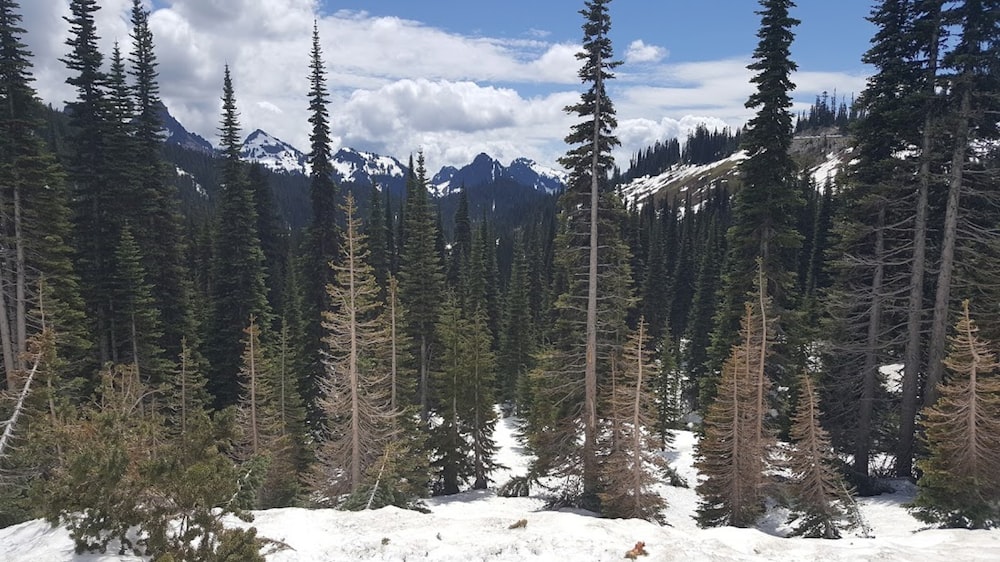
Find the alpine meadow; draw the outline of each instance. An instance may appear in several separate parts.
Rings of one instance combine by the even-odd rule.
[[[1000,22],[1000,0],[874,0],[856,24],[870,30],[857,92],[836,73],[804,69],[797,45],[817,12],[792,0],[759,0],[738,39],[753,47],[747,58],[657,65],[671,53],[641,40],[615,45],[618,2],[593,0],[541,5],[581,31],[570,45],[533,26],[529,35],[502,38],[349,9],[330,0],[281,0],[288,10],[224,15],[222,4],[184,0],[56,0],[64,32],[32,28],[40,5],[0,1],[0,554],[8,561],[616,560],[993,559],[1000,550]],[[636,116],[637,108],[668,108],[704,75],[728,74],[737,60],[741,107],[724,118],[662,113]],[[241,54],[206,46],[243,25],[267,30],[239,48],[277,51],[281,26],[291,29],[299,52],[273,68],[249,67]],[[300,106],[289,111],[259,95],[261,84],[290,70],[280,87]],[[263,113],[277,117],[303,151],[261,129]],[[31,51],[58,38],[58,69]],[[512,7],[501,21],[533,25],[531,15]],[[112,20],[128,32],[110,43],[101,26]],[[401,52],[382,32],[413,40],[413,51]],[[193,95],[206,73],[215,92],[201,100]],[[215,108],[210,132],[197,124],[203,107]],[[450,47],[422,54],[417,36]],[[414,73],[390,84],[395,63]],[[547,161],[547,137],[555,138],[560,152]],[[503,162],[480,150],[480,141],[501,151]],[[803,102],[796,81],[817,89]],[[402,154],[375,151],[412,141]],[[658,72],[677,74],[660,83],[644,81]],[[707,94],[693,107],[724,103]],[[562,79],[570,92],[545,93]],[[194,55],[206,64],[179,68]]]

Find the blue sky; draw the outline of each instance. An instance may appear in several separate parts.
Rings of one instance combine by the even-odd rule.
[[[308,146],[307,82],[310,35],[314,19],[318,21],[329,80],[334,144],[405,158],[417,150],[423,151],[432,172],[442,165],[463,165],[481,151],[505,162],[524,155],[551,167],[566,149],[562,140],[575,120],[561,109],[577,100],[580,90],[575,55],[581,38],[583,0],[433,0],[323,1],[311,0],[156,0],[150,20],[160,64],[162,96],[173,114],[189,128],[215,142],[223,64],[231,65],[245,135],[258,127],[302,149]],[[611,3],[612,36],[617,58],[624,61],[610,90],[617,108],[622,149],[615,155],[624,167],[630,154],[658,140],[685,134],[700,122],[713,127],[742,125],[752,115],[742,106],[752,89],[746,67],[756,43],[758,2],[750,0],[616,0]],[[807,106],[823,89],[849,95],[861,91],[868,70],[860,61],[874,28],[864,19],[872,6],[869,0],[802,0],[792,14],[802,20],[791,54],[799,66],[795,96],[799,108]],[[27,42],[35,55],[38,91],[44,100],[58,106],[74,95],[65,82],[67,71],[58,59],[65,55],[67,0],[32,0],[22,3]],[[129,0],[101,0],[97,20],[102,47],[107,54],[116,39],[127,45]]]

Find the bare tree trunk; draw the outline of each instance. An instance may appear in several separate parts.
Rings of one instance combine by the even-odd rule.
[[[931,151],[933,117],[931,112],[932,100],[934,96],[937,71],[939,27],[935,26],[932,36],[928,60],[927,79],[928,87],[921,147],[921,159],[918,174],[919,182],[913,236],[913,252],[910,281],[910,292],[908,300],[907,337],[904,352],[904,363],[902,385],[901,413],[896,454],[895,472],[898,477],[911,478],[914,451],[915,421],[918,405],[918,392],[921,369],[921,344],[926,248],[928,201],[930,181]]]
[[[420,364],[419,396],[419,400],[421,408],[421,420],[426,424],[429,419],[429,371],[428,364],[429,360],[428,356],[429,350],[429,346],[426,334],[421,333],[420,338],[420,356],[419,360]]]
[[[133,362],[136,372],[136,377],[140,376],[140,364],[138,342],[138,336],[134,310],[133,311],[130,316],[130,320],[131,344],[133,357]]]
[[[255,455],[259,454],[259,441],[257,417],[257,394],[256,385],[257,381],[256,374],[255,355],[254,318],[251,314],[250,320],[249,343],[249,371],[250,385],[249,384],[251,439],[252,450]]]
[[[583,471],[583,491],[585,496],[596,494],[598,485],[598,475],[596,454],[597,426],[597,336],[598,252],[599,156],[599,142],[601,126],[601,113],[600,101],[602,93],[602,62],[599,55],[596,66],[597,77],[595,83],[595,101],[592,148],[590,204],[590,229],[586,333],[584,424]]]
[[[182,338],[181,344],[180,385],[180,432],[182,436],[186,435],[188,391],[187,386],[187,366],[188,357],[186,336]]]
[[[7,271],[0,271],[0,347],[2,347],[2,355],[4,363],[5,376],[8,390],[13,391],[17,389],[17,370],[14,356],[15,356],[10,323],[7,290],[9,283],[7,276]]]
[[[768,338],[768,320],[766,307],[767,303],[767,286],[763,268],[763,261],[757,271],[759,288],[758,295],[760,311],[760,319],[761,331],[758,364],[753,371],[756,390],[755,408],[759,411],[754,419],[755,424],[753,437],[754,443],[755,458],[763,459],[763,447],[764,431],[763,422],[766,410],[765,379],[765,372]]]
[[[390,384],[391,388],[390,397],[390,411],[397,412],[397,394],[398,390],[397,383],[397,359],[398,349],[396,329],[397,315],[397,283],[394,277],[390,277],[389,283],[390,329],[390,344],[391,348],[390,367]]]
[[[854,472],[866,479],[869,471],[875,389],[877,384],[879,335],[881,330],[883,289],[885,269],[885,229],[886,213],[885,202],[881,200],[875,232],[876,237],[874,255],[876,265],[872,281],[872,301],[870,306],[866,340],[865,357],[862,370],[862,384],[855,441],[854,462]]]
[[[26,310],[26,271],[23,230],[23,222],[21,198],[21,190],[19,186],[15,186],[13,194],[16,264],[15,298],[16,304],[15,315],[17,340],[15,349],[16,353],[15,359],[18,371],[26,369],[27,337]]]
[[[642,387],[643,389],[643,344],[645,336],[644,318],[640,318],[638,340],[639,348],[637,354],[638,363],[632,424],[633,472],[633,495],[636,513],[640,513],[642,509],[642,478],[643,470],[642,447],[642,432],[644,428],[640,422]]]
[[[924,397],[925,406],[932,406],[939,396],[937,386],[943,381],[943,376],[949,308],[950,292],[952,280],[957,232],[958,216],[960,212],[960,194],[962,190],[965,155],[968,148],[969,122],[971,111],[971,94],[969,88],[965,87],[962,96],[954,140],[954,145],[951,164],[951,173],[944,226],[940,268],[939,268],[929,349],[929,362]]]
[[[351,463],[350,467],[351,479],[350,487],[352,492],[357,490],[361,482],[361,465],[360,394],[358,364],[357,294],[355,288],[355,243],[353,229],[348,228],[347,237],[348,299],[349,334],[350,344],[348,362],[348,371],[351,400]]]

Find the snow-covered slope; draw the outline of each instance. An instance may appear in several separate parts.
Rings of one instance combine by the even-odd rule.
[[[784,537],[783,511],[770,514],[761,530],[728,528],[698,529],[692,517],[697,506],[697,496],[693,488],[660,488],[670,506],[664,511],[666,527],[643,521],[601,519],[584,512],[544,510],[541,498],[499,498],[491,491],[470,492],[429,501],[430,515],[390,508],[362,512],[289,508],[256,512],[253,524],[261,535],[284,543],[289,547],[267,555],[271,562],[302,562],[375,560],[392,561],[417,560],[451,562],[482,561],[617,561],[640,540],[649,554],[639,560],[730,561],[860,561],[865,560],[942,562],[999,560],[1000,531],[927,530],[902,507],[913,498],[913,486],[902,484],[898,493],[859,500],[860,509],[875,538],[863,538],[854,532],[836,541]],[[76,555],[67,532],[38,520],[0,530],[0,560],[7,562],[99,562],[140,559],[109,554]],[[499,483],[526,470],[528,460],[517,442],[515,419],[500,420],[495,437],[501,449],[498,460],[510,468],[495,475]],[[694,433],[678,432],[673,451],[665,453],[675,469],[693,485],[698,478],[693,466]],[[509,528],[521,519],[528,521],[523,528]],[[232,525],[247,525],[233,519]]]
[[[306,155],[287,143],[259,129],[257,129],[248,136],[242,145],[241,158],[248,161],[257,162],[276,172],[295,173],[307,174],[306,163]]]
[[[507,167],[485,153],[481,153],[474,158],[473,162],[461,168],[445,166],[431,179],[430,191],[436,196],[441,197],[455,193],[463,187],[471,189],[504,181],[524,186],[550,194],[557,193],[564,188],[566,174],[540,165],[528,158],[517,158]]]
[[[736,175],[737,171],[736,165],[747,157],[746,151],[740,151],[725,159],[703,165],[674,165],[664,172],[656,176],[646,176],[638,178],[623,186],[622,191],[625,201],[630,205],[636,202],[643,202],[652,196],[666,190],[672,190],[676,193],[684,193],[694,186],[698,189],[712,185],[721,180],[727,180]]]
[[[378,185],[380,189],[404,186],[407,169],[400,161],[395,158],[349,148],[341,148],[333,157],[331,163],[338,180],[342,182],[349,182],[364,185]]]

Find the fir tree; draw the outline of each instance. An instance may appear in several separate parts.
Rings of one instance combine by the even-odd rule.
[[[267,304],[264,271],[264,259],[257,230],[257,220],[253,195],[248,184],[244,167],[239,158],[241,145],[235,96],[228,65],[224,73],[223,102],[223,115],[220,130],[223,155],[222,170],[222,186],[217,217],[212,278],[212,316],[210,320],[206,351],[211,365],[210,388],[218,405],[234,404],[236,397],[236,376],[240,363],[242,334],[248,317],[255,316],[263,325],[269,325],[271,313]]]
[[[459,198],[454,217],[454,232],[453,241],[451,245],[447,280],[450,287],[457,288],[462,274],[468,270],[472,246],[472,234],[467,192],[464,186],[459,192]]]
[[[350,494],[358,492],[371,474],[371,469],[386,453],[387,446],[400,435],[397,414],[391,407],[390,369],[381,352],[389,344],[386,322],[378,296],[379,290],[369,263],[366,237],[362,234],[353,195],[348,193],[343,210],[347,218],[340,258],[332,267],[336,274],[336,283],[327,286],[333,310],[326,311],[324,324],[328,331],[325,343],[331,354],[321,386],[323,393],[322,406],[327,418],[324,439],[317,454],[319,465],[315,480],[316,488],[326,494]]]
[[[505,301],[503,322],[499,339],[498,364],[498,381],[499,397],[503,403],[516,404],[519,411],[529,407],[530,401],[518,398],[519,389],[527,384],[527,376],[533,365],[533,354],[536,343],[529,298],[528,266],[523,243],[516,245]]]
[[[133,0],[131,15],[132,45],[129,74],[134,78],[132,84],[134,145],[133,154],[137,185],[136,215],[131,222],[138,243],[144,250],[144,267],[155,290],[153,297],[162,319],[162,336],[158,342],[170,358],[181,354],[181,340],[186,338],[195,351],[199,348],[192,299],[192,290],[184,261],[186,245],[183,234],[179,195],[173,182],[167,182],[163,157],[162,125],[160,118],[162,103],[159,96],[158,71],[152,32],[149,26],[149,13],[139,0]]]
[[[434,451],[431,465],[436,474],[433,490],[435,494],[449,495],[458,493],[473,471],[470,461],[470,446],[465,437],[467,420],[462,416],[464,403],[467,397],[465,358],[469,328],[456,299],[452,294],[442,308],[439,326],[439,335],[443,349],[442,368],[434,382],[439,404],[436,412],[442,420],[431,429],[430,443]]]
[[[146,273],[142,266],[143,256],[128,224],[122,228],[120,241],[115,256],[115,292],[113,296],[113,341],[115,345],[113,356],[117,362],[131,364],[144,382],[155,385],[165,382],[169,367],[163,351],[159,346],[162,327],[159,311],[155,306],[152,287],[148,283]]]
[[[725,526],[751,527],[763,512],[768,477],[765,472],[773,441],[770,430],[765,423],[770,383],[765,373],[765,366],[772,338],[772,322],[768,318],[769,300],[764,295],[764,282],[762,268],[758,288],[759,301],[746,303],[740,332],[741,342],[734,346],[725,364],[714,402],[709,406],[704,421],[704,436],[698,443],[695,466],[705,478],[697,487],[701,500],[696,518],[700,527]]]
[[[995,373],[1000,364],[988,349],[989,344],[979,338],[977,326],[970,316],[968,301],[964,301],[962,314],[950,339],[950,351],[944,363],[953,376],[938,388],[940,397],[934,405],[924,409],[922,416],[929,456],[917,464],[923,473],[918,483],[918,494],[913,507],[915,515],[924,521],[946,527],[969,528],[993,528],[1000,525],[1000,481],[995,468],[1000,461],[1000,382]]]
[[[666,506],[663,497],[652,488],[657,481],[653,469],[666,469],[666,463],[656,452],[658,435],[645,429],[656,426],[657,410],[655,394],[651,391],[652,375],[650,353],[644,318],[640,318],[636,330],[624,347],[621,370],[616,372],[611,384],[605,384],[609,389],[608,405],[611,430],[606,456],[601,464],[602,483],[600,496],[604,515],[613,517],[640,518],[655,521],[662,520],[661,510]]]
[[[443,295],[445,277],[440,255],[435,246],[438,232],[427,189],[427,181],[423,155],[419,153],[416,168],[412,171],[408,182],[403,233],[404,237],[400,258],[399,287],[400,302],[407,311],[405,331],[412,341],[412,355],[415,362],[417,377],[416,395],[406,399],[420,405],[422,420],[427,421],[432,401],[430,382],[432,363],[432,347],[436,339],[435,330]]]
[[[244,497],[245,503],[259,509],[284,506],[289,504],[295,493],[295,467],[288,453],[292,444],[292,438],[283,422],[273,361],[267,355],[261,341],[261,329],[255,317],[251,316],[245,331],[244,349],[239,374],[240,396],[236,406],[236,420],[241,434],[235,450],[236,459],[247,473],[247,482],[251,483]]]
[[[19,4],[10,0],[0,1],[0,119],[0,203],[6,211],[0,223],[0,244],[4,255],[8,256],[0,269],[0,282],[6,290],[0,292],[0,344],[5,370],[5,383],[10,390],[16,389],[15,371],[26,367],[24,360],[32,332],[37,332],[44,321],[36,316],[42,301],[49,327],[60,334],[56,347],[66,366],[67,374],[80,374],[91,343],[86,323],[79,279],[71,259],[74,250],[69,246],[72,229],[69,202],[64,173],[34,130],[41,124],[40,106],[32,86],[30,54],[21,40]]]
[[[554,450],[543,451],[541,456],[576,463],[581,477],[581,488],[576,494],[581,505],[597,507],[600,482],[597,443],[599,419],[597,389],[610,352],[623,325],[623,315],[629,306],[629,297],[623,294],[631,285],[627,256],[617,230],[619,221],[611,217],[616,205],[608,180],[613,167],[612,148],[620,143],[613,133],[617,125],[614,107],[607,93],[606,81],[614,78],[613,70],[621,63],[614,61],[609,33],[611,22],[607,0],[585,1],[583,32],[583,50],[576,56],[583,64],[577,75],[587,87],[576,104],[567,107],[566,111],[583,119],[572,127],[566,141],[571,147],[560,162],[569,172],[567,190],[561,198],[562,220],[560,247],[564,275],[568,283],[566,292],[560,296],[563,319],[563,341],[541,374],[549,382],[538,381],[541,386],[549,385],[549,391],[564,393],[560,398],[549,396],[550,404],[564,404],[555,410],[537,413],[549,418],[533,430],[537,435],[548,422],[560,426],[558,433],[575,428],[574,418],[582,422],[584,438],[582,451],[556,450],[552,441],[542,447]],[[582,372],[583,376],[571,375],[558,385],[551,379],[567,376],[566,370]],[[616,311],[602,318],[598,310],[598,303]],[[577,335],[582,327],[586,335],[581,343]],[[584,309],[584,319],[573,312]],[[567,439],[553,435],[556,441]]]
[[[322,325],[323,315],[328,303],[327,286],[335,281],[335,276],[329,266],[330,262],[339,258],[339,236],[337,224],[337,186],[332,178],[329,113],[329,94],[326,84],[326,74],[317,22],[314,23],[310,56],[309,93],[310,151],[308,157],[310,168],[310,196],[312,215],[305,242],[303,281],[306,287],[304,303],[308,349],[312,350],[314,362],[307,378],[306,397],[311,407],[311,419],[316,422],[319,413],[315,403],[319,396],[318,381],[324,374],[319,355],[325,333]]]
[[[70,5],[70,38],[66,41],[71,50],[63,61],[72,74],[66,81],[76,89],[77,97],[66,108],[70,118],[72,152],[67,169],[74,188],[74,245],[78,253],[77,267],[81,276],[83,293],[98,346],[98,358],[102,363],[111,359],[107,336],[110,322],[110,313],[105,296],[109,294],[112,275],[113,252],[118,239],[116,210],[119,202],[115,192],[117,186],[108,182],[106,178],[108,125],[107,76],[102,69],[103,58],[97,47],[98,39],[94,13],[100,8],[95,0],[73,0]]]
[[[792,475],[791,482],[792,511],[789,517],[789,523],[797,523],[791,534],[795,536],[832,539],[840,538],[840,531],[846,519],[847,505],[851,502],[844,483],[836,469],[836,459],[827,434],[820,424],[819,400],[810,376],[804,375],[801,379],[799,387],[800,394],[790,433],[794,445],[790,450],[787,463]]]
[[[682,428],[682,417],[685,413],[684,392],[684,375],[676,359],[677,353],[671,331],[668,325],[663,331],[659,346],[658,361],[659,372],[651,375],[650,387],[655,390],[657,414],[655,427],[661,439],[661,444],[664,448],[672,439],[672,430]]]
[[[741,139],[743,147],[750,156],[740,164],[742,187],[737,194],[733,206],[733,222],[727,235],[729,243],[722,302],[717,312],[710,359],[714,365],[720,364],[736,338],[738,321],[744,298],[753,290],[757,269],[756,260],[761,259],[768,294],[774,299],[776,310],[785,317],[785,325],[793,319],[784,312],[795,307],[796,299],[794,287],[795,256],[802,240],[796,226],[802,202],[795,181],[795,164],[789,153],[793,130],[790,92],[795,88],[789,77],[798,66],[790,60],[790,48],[793,38],[792,28],[800,22],[789,16],[792,0],[760,0],[761,24],[757,34],[759,41],[749,68],[756,73],[751,80],[757,88],[746,103],[747,108],[758,110]],[[789,347],[784,354],[791,360],[793,350]],[[794,331],[782,330],[792,336]]]

